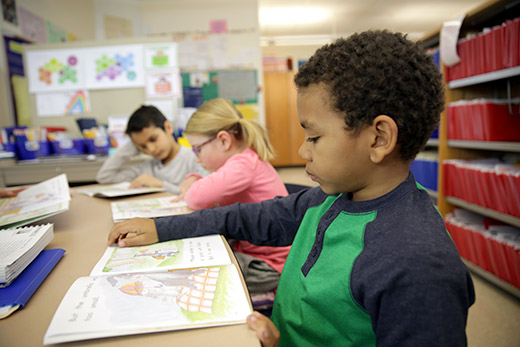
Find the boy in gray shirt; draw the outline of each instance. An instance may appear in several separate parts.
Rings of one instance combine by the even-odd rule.
[[[100,183],[116,183],[126,181],[131,182],[131,187],[145,186],[152,187],[161,187],[174,194],[179,194],[179,185],[187,175],[192,173],[204,176],[208,174],[196,160],[196,156],[191,150],[178,144],[173,136],[173,126],[156,107],[143,105],[131,115],[127,125],[126,133],[132,140],[119,149],[116,154],[108,158],[97,173],[96,180]],[[154,158],[129,167],[122,167],[140,152],[149,155]]]

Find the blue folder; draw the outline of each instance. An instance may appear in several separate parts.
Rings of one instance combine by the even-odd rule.
[[[8,305],[14,306],[19,305],[23,307],[64,254],[65,250],[58,248],[57,249],[43,250],[8,287],[0,288],[0,307]]]

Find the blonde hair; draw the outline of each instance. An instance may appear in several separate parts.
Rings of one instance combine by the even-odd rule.
[[[245,119],[237,108],[228,100],[221,98],[217,98],[208,101],[201,105],[191,117],[188,122],[185,129],[185,134],[196,134],[212,137],[222,130],[231,131],[237,131],[236,138],[242,138],[248,147],[255,151],[263,161],[269,161],[275,158],[275,153],[271,143],[270,143],[267,131],[258,123],[252,120]]]

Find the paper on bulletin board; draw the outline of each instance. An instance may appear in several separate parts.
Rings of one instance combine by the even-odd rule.
[[[88,89],[100,89],[123,88],[144,87],[143,52],[143,45],[121,45],[119,46],[106,46],[86,49],[85,64],[86,85]]]
[[[227,56],[227,35],[214,35],[210,37],[210,46],[211,50],[212,66],[213,69],[224,69],[228,67]]]
[[[70,115],[79,114],[87,114],[90,110],[90,98],[87,90],[81,90],[77,91],[54,92],[44,93],[36,93],[36,107],[37,115],[41,117],[50,116]]]
[[[29,93],[73,90],[84,89],[86,84],[83,66],[85,62],[84,55],[85,49],[55,49],[51,50],[31,51],[26,52],[26,59],[27,65],[26,69],[29,80]]]
[[[46,21],[46,33],[47,41],[51,43],[59,43],[66,42],[67,40],[67,32],[63,29],[57,26],[51,22],[50,21]]]
[[[210,79],[209,72],[200,71],[198,72],[193,72],[189,74],[189,87],[197,87],[199,88],[206,84],[210,84]]]
[[[152,44],[144,45],[144,51],[145,69],[166,69],[177,68],[179,65],[178,60],[177,43],[170,43],[168,44]]]
[[[237,104],[236,107],[240,112],[245,119],[256,120],[258,120],[259,116],[258,108],[258,104]]]
[[[210,60],[209,44],[208,39],[200,38],[194,40],[190,40],[179,42],[179,64],[181,69],[190,70],[208,70],[210,66]]]
[[[154,106],[172,123],[177,112],[178,106],[178,98],[174,97],[159,99],[150,99],[145,101],[146,105]]]
[[[22,35],[27,38],[34,42],[39,43],[43,43],[47,42],[46,33],[45,20],[20,6],[18,7],[18,11],[20,22],[20,27]]]
[[[178,69],[170,71],[158,72],[147,72],[145,76],[146,84],[146,96],[149,98],[162,98],[170,96],[175,96],[179,97],[182,96],[181,87],[181,82],[180,73]]]
[[[227,99],[242,103],[255,102],[257,101],[256,71],[252,70],[227,70],[227,71],[218,71],[218,96]]]

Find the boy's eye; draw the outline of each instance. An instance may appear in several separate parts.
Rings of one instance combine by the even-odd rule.
[[[305,140],[308,142],[316,143],[320,137],[319,136],[317,137],[309,137]]]

